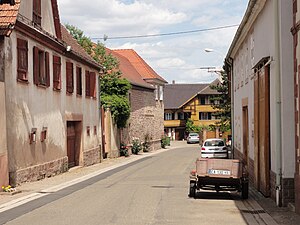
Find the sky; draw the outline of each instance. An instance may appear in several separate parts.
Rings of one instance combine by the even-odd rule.
[[[248,0],[95,0],[91,1],[73,0],[58,0],[60,16],[62,23],[76,26],[95,42],[99,41],[105,44],[106,47],[113,49],[133,49],[161,76],[171,84],[173,80],[177,83],[208,83],[217,78],[218,74],[199,68],[206,67],[212,67],[221,68],[225,57],[238,27],[236,26],[230,28],[213,30],[206,30],[213,28],[235,25],[238,25],[242,19],[248,4]],[[197,31],[199,30],[205,30],[200,32],[193,32],[179,35],[159,35],[188,31]],[[140,37],[130,38],[136,36],[153,35],[153,33],[160,36],[148,37],[144,38]],[[204,52],[206,48],[213,49],[213,52]],[[103,41],[105,35],[108,39]]]

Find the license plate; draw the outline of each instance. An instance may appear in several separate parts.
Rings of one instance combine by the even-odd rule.
[[[208,172],[208,174],[223,175],[230,175],[230,171],[228,170],[219,170],[209,169]]]

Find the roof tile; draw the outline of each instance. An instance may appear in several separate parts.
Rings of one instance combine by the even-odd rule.
[[[20,0],[16,0],[15,3],[16,3],[15,5],[5,4],[0,5],[0,35],[4,35],[8,36],[11,32],[11,29],[15,23],[16,22],[19,9],[20,5]]]
[[[157,79],[165,83],[167,83],[167,81],[157,74],[133,49],[118,49],[113,51],[119,54],[128,59],[135,68],[141,75],[143,79]]]

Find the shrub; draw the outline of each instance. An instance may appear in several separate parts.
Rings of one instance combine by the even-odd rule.
[[[145,136],[144,141],[142,145],[143,152],[149,152],[150,148],[150,144],[151,138],[149,134],[147,133]]]
[[[132,149],[131,149],[133,154],[137,154],[136,155],[138,154],[141,149],[142,151],[142,146],[139,140],[138,139],[134,139],[132,143]]]
[[[123,156],[128,157],[129,155],[128,151],[128,147],[123,143],[121,143],[120,146],[120,156]]]
[[[166,148],[167,144],[168,144],[167,137],[166,135],[163,135],[161,139],[161,146],[162,148]]]

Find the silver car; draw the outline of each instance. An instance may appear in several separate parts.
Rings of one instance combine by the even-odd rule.
[[[187,138],[187,142],[188,144],[193,143],[199,143],[199,134],[197,133],[189,133],[188,137]]]
[[[221,139],[214,138],[210,139],[206,139],[203,144],[201,148],[201,157],[204,158],[228,158],[228,150],[223,140]]]

